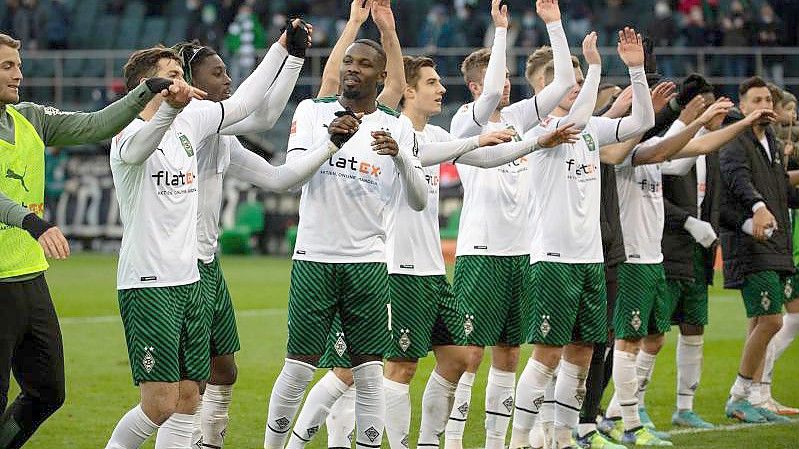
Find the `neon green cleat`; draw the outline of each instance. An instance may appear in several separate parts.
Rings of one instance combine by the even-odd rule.
[[[594,431],[581,438],[577,437],[577,444],[579,448],[584,449],[626,449],[626,447],[612,442],[606,438],[598,431]]]
[[[624,432],[622,443],[627,445],[644,446],[659,446],[663,447],[668,446],[673,446],[672,442],[659,438],[652,433],[651,430],[643,426],[634,431],[628,431]]]
[[[648,414],[645,407],[639,407],[639,418],[643,426],[649,429],[651,433],[660,439],[666,440],[670,440],[670,437],[667,433],[657,430],[654,423]]]
[[[624,435],[624,425],[621,418],[604,418],[598,423],[597,428],[600,432],[614,442],[621,443]]]

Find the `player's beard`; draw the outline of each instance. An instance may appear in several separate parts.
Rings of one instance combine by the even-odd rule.
[[[362,98],[362,93],[360,89],[345,89],[342,93],[342,97],[352,100]]]

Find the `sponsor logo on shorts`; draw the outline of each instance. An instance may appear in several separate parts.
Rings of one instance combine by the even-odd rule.
[[[400,267],[402,269],[414,269],[415,267],[415,265],[411,264],[401,264]]]
[[[771,303],[771,302],[768,291],[762,291],[761,294],[761,306],[762,306],[764,311],[765,311],[769,310]]]
[[[148,374],[152,372],[156,362],[154,357],[152,353],[154,351],[154,347],[150,346],[144,346],[144,355],[142,361],[142,365],[144,369]]]
[[[642,321],[640,317],[640,311],[638,310],[634,310],[636,311],[631,312],[632,317],[630,323],[636,332],[637,331],[639,330],[642,324]]]
[[[550,319],[550,315],[542,315],[542,322],[539,328],[540,331],[543,337],[546,337],[551,330],[551,326],[549,320]]]
[[[334,344],[334,348],[335,352],[339,355],[339,357],[343,356],[347,349],[347,345],[344,339],[344,332],[336,332],[336,341]]]
[[[475,244],[474,249],[483,250],[487,250],[488,248],[487,246],[483,245],[476,245]]]
[[[465,317],[464,326],[464,331],[466,336],[469,336],[474,330],[474,315],[468,315],[468,313]]]
[[[157,280],[157,276],[143,276],[145,277],[140,277],[140,281],[142,282],[155,281]]]
[[[398,343],[403,352],[407,352],[408,348],[411,346],[410,331],[409,329],[401,329],[400,332],[401,335],[399,339]]]

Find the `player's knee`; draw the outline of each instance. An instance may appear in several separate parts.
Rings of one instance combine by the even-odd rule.
[[[757,331],[765,335],[773,336],[781,329],[783,322],[782,315],[766,315],[758,318]]]
[[[409,384],[416,372],[417,366],[417,361],[413,360],[390,360],[386,363],[385,374],[386,378],[395,382]]]
[[[352,370],[348,368],[343,368],[337,367],[332,369],[337,378],[344,383],[349,386],[353,385],[354,381],[352,373]]]
[[[476,372],[479,368],[482,362],[484,354],[484,349],[481,347],[472,346],[474,347],[469,347],[468,353],[465,355],[466,371],[471,372]]]
[[[141,405],[142,409],[148,418],[155,424],[160,425],[168,419],[177,409],[179,398],[179,394],[177,386],[174,388],[162,388],[158,389],[146,388],[142,387]]]
[[[516,346],[495,346],[492,350],[492,366],[503,371],[515,372],[517,367],[520,354],[520,347]]]
[[[178,402],[175,411],[179,413],[193,414],[201,401],[199,383],[191,381],[181,381],[179,387]]]
[[[216,357],[212,365],[211,376],[209,382],[214,385],[234,385],[237,379],[237,365],[231,355],[229,358],[225,355],[225,360],[216,361]]]

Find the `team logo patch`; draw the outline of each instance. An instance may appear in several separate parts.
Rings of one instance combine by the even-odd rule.
[[[582,407],[585,397],[585,396],[583,393],[577,392],[574,397],[580,407]]]
[[[771,302],[768,291],[762,291],[761,294],[761,306],[764,308],[762,309],[767,311],[770,308]]]
[[[788,299],[792,299],[794,290],[793,288],[792,281],[791,279],[787,279],[785,285],[784,289],[784,293],[786,300]]]
[[[468,414],[469,408],[469,403],[465,402],[464,401],[457,409],[461,416],[465,418]]]
[[[466,336],[469,336],[474,330],[474,315],[469,315],[467,314],[465,318],[464,325],[464,331]]]
[[[502,403],[506,408],[508,412],[511,412],[513,408],[514,402],[513,397],[509,395]]]
[[[596,146],[595,142],[593,138],[590,134],[586,133],[582,133],[582,137],[588,147],[589,151],[594,151],[596,150]]]
[[[380,432],[375,429],[374,427],[370,427],[364,431],[364,435],[373,443],[379,436],[380,438]]]
[[[187,156],[191,157],[194,155],[194,151],[192,146],[188,138],[188,137],[183,134],[179,134],[178,137],[185,152],[186,152]]]
[[[401,329],[400,331],[401,335],[398,342],[400,347],[401,348],[403,352],[408,352],[407,351],[411,344],[411,340],[409,335],[410,331],[409,329]]]
[[[404,447],[408,448],[409,446],[408,435],[405,435],[401,441],[401,445]]]
[[[203,439],[201,435],[197,441],[193,443],[192,448],[201,449],[202,449],[203,445]]]
[[[288,428],[290,424],[290,420],[286,417],[285,416],[279,418],[275,420],[275,423],[279,431],[280,430],[284,430]]]
[[[151,352],[154,351],[154,347],[146,347],[145,345],[144,350],[145,352],[142,360],[142,364],[145,370],[148,374],[152,371],[156,362],[154,357]]]
[[[549,321],[550,317],[549,315],[542,315],[542,322],[539,328],[540,331],[543,337],[546,337],[551,330],[551,326]]]
[[[630,323],[636,332],[637,331],[639,330],[642,324],[642,321],[640,317],[640,312],[641,311],[638,310],[631,312],[632,317]]]
[[[347,345],[344,339],[344,332],[336,332],[337,337],[336,341],[334,345],[334,349],[339,356],[339,357],[343,356],[347,349]]]
[[[319,428],[319,426],[314,426],[310,428],[309,427],[306,431],[308,440],[309,439],[310,439],[318,432]]]

